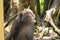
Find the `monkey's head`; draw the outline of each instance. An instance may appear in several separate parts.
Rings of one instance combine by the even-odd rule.
[[[25,23],[30,23],[35,22],[35,15],[34,15],[32,10],[30,9],[25,9],[21,12],[20,12],[17,18],[19,18],[19,20]]]

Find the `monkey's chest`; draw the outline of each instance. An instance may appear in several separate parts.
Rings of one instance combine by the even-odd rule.
[[[30,27],[26,26],[27,27],[23,27],[20,31],[17,37],[17,40],[28,40],[29,38],[29,36],[30,38],[33,33],[33,30],[32,29],[34,28]]]

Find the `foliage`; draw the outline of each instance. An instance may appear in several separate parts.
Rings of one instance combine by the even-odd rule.
[[[56,38],[52,38],[51,40],[56,40]]]
[[[42,13],[44,5],[44,0],[40,0],[40,10]]]

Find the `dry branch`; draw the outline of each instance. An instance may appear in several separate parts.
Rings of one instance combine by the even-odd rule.
[[[55,32],[60,36],[60,29],[58,29],[54,22],[52,18],[52,14],[54,14],[56,10],[55,8],[51,8],[50,10],[46,11],[46,15],[45,20],[50,23],[53,27]]]

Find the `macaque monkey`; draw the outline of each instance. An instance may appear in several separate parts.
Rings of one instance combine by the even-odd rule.
[[[33,10],[27,9],[25,9],[21,12],[20,12],[16,18],[16,19],[13,23],[12,25],[10,34],[7,40],[33,40],[34,27],[33,29],[34,25],[34,22],[35,16],[32,11]]]

